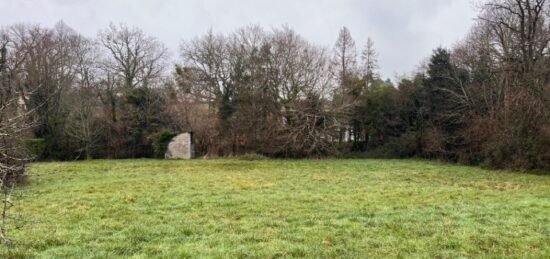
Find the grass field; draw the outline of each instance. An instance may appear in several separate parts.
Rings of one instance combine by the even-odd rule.
[[[248,257],[338,257],[355,258],[376,257],[515,257],[550,258],[550,176],[484,170],[475,168],[411,160],[324,160],[277,161],[203,160],[184,161],[134,160],[39,163],[32,164],[30,182],[23,190],[24,196],[17,199],[17,211],[28,221],[22,230],[14,233],[15,245],[0,247],[0,257],[81,257],[97,258],[126,257],[144,258],[155,257],[175,258],[190,257],[237,258]]]

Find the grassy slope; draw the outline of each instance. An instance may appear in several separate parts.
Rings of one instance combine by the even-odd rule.
[[[123,160],[62,163],[37,163],[32,166],[32,173],[45,175],[31,177],[25,196],[17,203],[19,212],[31,221],[15,238],[20,242],[9,249],[0,246],[0,256],[83,257],[133,256],[138,257],[250,257],[293,257],[438,256],[446,257],[469,256],[489,256],[550,257],[550,177],[493,171],[421,161],[377,160],[304,161],[265,161],[251,162],[231,160],[189,161]]]

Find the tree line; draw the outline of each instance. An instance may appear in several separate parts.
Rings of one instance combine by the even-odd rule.
[[[168,141],[178,132],[191,131],[195,132],[197,153],[210,156],[229,156],[255,153],[273,157],[423,157],[463,163],[496,167],[534,169],[550,168],[550,56],[550,7],[546,0],[500,0],[487,2],[480,6],[479,17],[468,35],[451,49],[436,48],[427,62],[411,76],[400,78],[396,83],[382,79],[378,71],[378,54],[371,39],[357,45],[349,30],[343,26],[332,48],[320,46],[305,39],[288,26],[269,30],[253,25],[237,29],[233,33],[217,34],[211,30],[189,41],[182,42],[176,63],[171,62],[167,49],[158,39],[148,36],[138,28],[112,24],[92,38],[85,37],[61,22],[49,29],[38,25],[19,24],[3,27],[0,32],[0,81],[2,89],[2,125],[8,125],[12,118],[25,118],[17,134],[0,132],[6,142],[19,143],[43,159],[162,157]]]

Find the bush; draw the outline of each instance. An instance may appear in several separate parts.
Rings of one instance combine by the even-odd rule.
[[[29,139],[23,140],[27,151],[30,156],[34,159],[39,160],[43,158],[44,150],[45,152],[46,143],[45,139],[41,138],[33,138]]]
[[[550,171],[550,125],[544,126],[546,127],[541,127],[541,130],[537,137],[538,138],[535,143],[534,148],[535,163],[535,167]]]
[[[171,131],[167,130],[163,130],[153,135],[153,138],[152,145],[155,157],[160,158],[164,158],[166,152],[169,144],[170,142],[177,134]]]
[[[420,139],[422,149],[421,151],[423,156],[427,158],[444,158],[447,151],[445,147],[445,137],[444,133],[441,128],[436,127],[433,127],[425,129]]]
[[[398,137],[390,139],[386,145],[370,150],[366,153],[366,157],[373,158],[402,158],[411,157],[415,156],[419,154],[419,140],[420,142],[419,133],[412,131],[404,134]]]
[[[400,158],[411,157],[417,155],[419,151],[419,134],[416,132],[407,132],[399,137],[391,139],[387,146],[388,151],[393,155]]]

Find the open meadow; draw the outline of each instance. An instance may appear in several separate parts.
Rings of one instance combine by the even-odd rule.
[[[497,171],[416,160],[280,160],[248,161],[221,159],[184,161],[134,160],[35,163],[31,165],[29,183],[21,190],[24,196],[16,197],[16,210],[27,222],[13,237],[16,241],[12,246],[0,246],[0,257],[62,257],[95,258],[127,257],[140,258],[158,257],[173,258],[195,257],[232,258],[255,257],[345,257],[350,258],[411,256],[416,257],[500,257],[505,256],[539,258],[550,257],[550,176]]]

